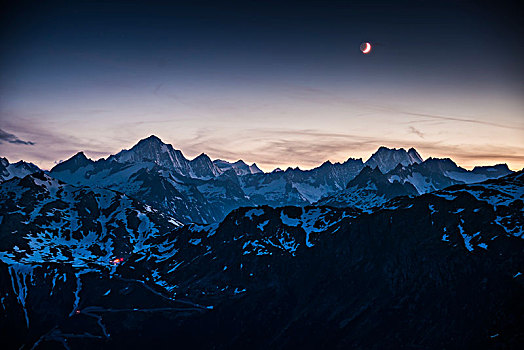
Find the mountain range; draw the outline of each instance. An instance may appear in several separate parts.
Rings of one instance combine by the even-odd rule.
[[[380,194],[369,188],[364,191],[369,195],[389,199],[399,195],[418,195],[441,189],[454,184],[473,183],[506,175],[512,173],[505,164],[488,167],[476,167],[471,172],[458,166],[451,160],[430,158],[424,161],[415,149],[389,149],[381,146],[366,162],[351,158],[342,163],[325,162],[320,166],[311,170],[302,170],[298,168],[289,168],[284,171],[262,172],[256,164],[248,165],[241,160],[232,163],[222,160],[212,160],[204,154],[190,160],[172,146],[164,143],[155,135],[140,141],[130,149],[95,161],[89,159],[81,152],[54,167],[48,174],[55,178],[72,185],[104,188],[122,192],[167,213],[182,223],[210,223],[219,222],[232,210],[240,207],[261,205],[280,206],[290,205],[303,206],[315,203],[336,203],[344,198],[335,199],[355,190],[345,190],[349,182],[360,174],[358,188],[364,188],[366,180],[361,179],[372,174],[376,178],[379,173],[369,172],[364,168],[378,169],[390,183],[400,183],[392,186],[381,186]],[[25,175],[38,170],[32,163],[19,163],[2,166],[24,168],[20,170],[2,171],[3,179]],[[372,203],[364,198],[364,207]],[[399,191],[399,187],[406,187],[406,191]]]
[[[320,348],[351,349],[518,349],[524,340],[524,172],[511,172],[505,164],[464,170],[449,159],[422,159],[416,150],[381,148],[366,161],[351,158],[343,163],[326,162],[313,170],[290,169],[265,173],[254,164],[213,160],[204,154],[189,161],[182,153],[153,136],[106,159],[90,160],[81,152],[46,172],[29,163],[1,160],[0,205],[0,329],[5,349],[88,349],[159,348],[228,349],[316,349]]]

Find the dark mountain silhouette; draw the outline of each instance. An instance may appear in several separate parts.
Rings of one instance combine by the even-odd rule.
[[[273,208],[266,206],[233,210],[219,225],[182,225],[168,216],[121,193],[68,185],[41,173],[5,181],[0,186],[2,221],[0,229],[0,296],[4,312],[0,327],[9,337],[2,342],[6,348],[46,348],[66,345],[71,348],[133,348],[150,346],[152,338],[159,347],[224,348],[439,348],[516,348],[523,342],[524,302],[521,296],[524,290],[523,192],[524,174],[519,172],[480,183],[455,185],[442,190],[416,197],[397,197],[364,213],[359,209],[316,206]],[[367,172],[380,184],[386,184],[378,171],[367,168]],[[360,185],[365,173],[353,182]]]

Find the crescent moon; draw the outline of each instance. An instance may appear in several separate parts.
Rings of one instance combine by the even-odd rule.
[[[371,45],[370,43],[366,43],[366,48],[363,50],[361,51],[365,54],[369,53],[371,50]]]

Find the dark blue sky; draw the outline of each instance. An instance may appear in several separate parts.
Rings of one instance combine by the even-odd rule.
[[[326,158],[341,160],[351,155],[363,156],[381,144],[407,147],[415,145],[428,155],[454,156],[466,165],[507,161],[517,167],[524,165],[523,138],[524,47],[522,17],[516,2],[454,1],[274,1],[202,2],[198,1],[142,2],[99,1],[29,2],[17,1],[2,8],[0,68],[0,129],[36,143],[27,145],[2,142],[0,150],[12,158],[24,158],[46,165],[81,148],[98,157],[130,145],[138,139],[154,132],[192,156],[204,151],[214,156],[246,158],[269,166],[290,165],[312,166]],[[488,134],[493,142],[475,155],[467,152]],[[371,55],[362,55],[358,47],[363,40],[375,45]],[[274,154],[285,153],[284,165],[271,161],[276,157],[263,153],[269,148]],[[53,152],[43,152],[39,145],[59,144],[63,146]],[[339,142],[342,134],[352,141]],[[297,152],[288,152],[293,143]],[[216,147],[228,140],[224,148]]]
[[[513,68],[522,74],[523,57],[522,14],[515,5],[499,1],[490,6],[481,1],[294,1],[248,1],[228,2],[174,1],[158,2],[154,1],[134,2],[102,1],[26,2],[20,1],[3,11],[2,26],[2,68],[14,67],[17,62],[38,59],[53,65],[60,63],[75,69],[79,63],[70,56],[85,55],[129,60],[130,64],[147,62],[151,64],[190,63],[195,66],[209,67],[216,66],[234,70],[239,66],[264,75],[272,72],[272,65],[295,65],[336,70],[343,69],[356,51],[354,43],[364,40],[379,43],[377,49],[388,52],[373,68],[411,66],[421,61],[432,68],[424,74],[431,75],[448,70],[452,64],[459,75],[462,70],[466,75],[476,69],[486,69],[492,64],[505,64],[508,74]]]

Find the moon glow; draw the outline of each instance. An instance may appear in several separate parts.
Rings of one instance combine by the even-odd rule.
[[[361,49],[362,53],[367,54],[370,52],[372,47],[370,43],[369,42],[365,42],[360,45],[360,51]]]

